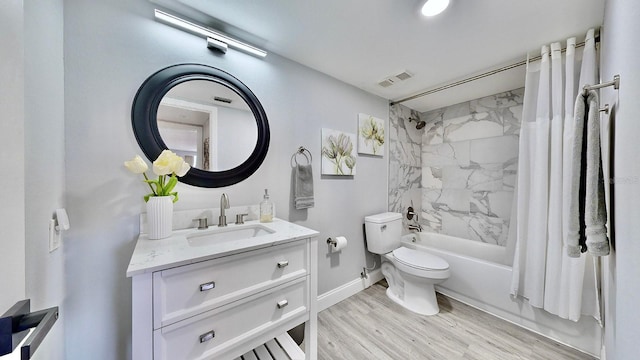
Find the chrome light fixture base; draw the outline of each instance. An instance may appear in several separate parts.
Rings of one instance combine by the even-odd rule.
[[[223,42],[210,37],[207,37],[207,46],[208,48],[213,50],[217,50],[223,53],[225,55],[228,49],[228,45],[227,44]]]

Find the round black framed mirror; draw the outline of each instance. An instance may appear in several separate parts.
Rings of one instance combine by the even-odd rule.
[[[270,134],[267,116],[258,99],[244,83],[228,73],[216,68],[200,64],[178,64],[160,70],[146,79],[139,89],[134,99],[132,109],[132,125],[135,136],[143,152],[150,161],[154,161],[164,149],[170,149],[183,157],[193,167],[179,181],[195,186],[211,188],[233,185],[247,178],[257,170],[264,160],[269,146]]]

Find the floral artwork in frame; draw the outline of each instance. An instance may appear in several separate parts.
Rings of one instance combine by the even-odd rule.
[[[354,148],[356,141],[356,135],[347,133],[340,131],[322,128],[322,134],[321,169],[323,175],[332,175],[351,176],[356,174],[356,165],[357,159]]]
[[[360,113],[358,116],[358,153],[363,154],[379,156],[383,156],[384,152],[385,135],[384,120],[376,118],[370,115]]]

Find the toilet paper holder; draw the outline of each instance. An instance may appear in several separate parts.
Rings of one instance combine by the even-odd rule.
[[[338,237],[331,237],[327,238],[327,242],[329,249],[329,251],[333,253],[342,251],[347,245],[347,240],[345,237],[341,236],[336,236]]]

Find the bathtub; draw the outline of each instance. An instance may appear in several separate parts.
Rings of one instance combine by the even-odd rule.
[[[422,233],[403,235],[402,240],[403,246],[428,252],[445,259],[449,264],[451,271],[450,278],[436,287],[436,291],[464,303],[564,344],[600,358],[601,340],[601,328],[594,318],[583,316],[578,322],[562,319],[543,310],[531,307],[527,302],[520,299],[513,299],[509,296],[512,270],[508,253],[505,247],[434,233]]]

